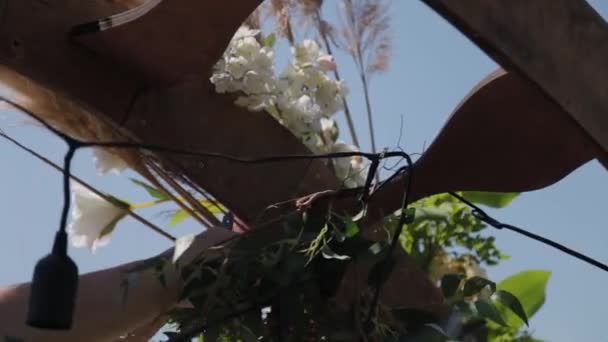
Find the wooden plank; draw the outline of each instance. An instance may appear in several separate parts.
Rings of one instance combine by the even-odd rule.
[[[438,193],[465,190],[515,192],[536,190],[554,184],[577,168],[601,154],[599,147],[590,139],[586,133],[565,111],[538,88],[517,73],[508,73],[500,70],[483,79],[465,98],[452,114],[438,136],[415,164],[411,201]],[[381,189],[372,198],[368,212],[368,223],[372,223],[386,214],[398,209],[400,205],[404,187],[401,177]],[[355,204],[345,199],[344,207],[351,208]]]
[[[67,0],[55,1],[20,0],[18,1],[6,1],[2,11],[0,26],[0,63],[5,66],[20,73],[29,79],[49,89],[52,93],[68,98],[74,103],[118,121],[123,116],[139,86],[139,77],[129,70],[120,67],[94,54],[82,47],[75,46],[67,37],[67,33],[73,25],[113,14],[125,9],[119,2]]]
[[[422,0],[454,25],[506,69],[519,71],[537,85],[569,113],[602,148],[608,154],[608,64],[608,25],[594,9],[584,0],[521,0],[499,1],[471,0],[452,1],[448,0]]]
[[[153,84],[172,84],[202,74],[208,74],[215,63],[222,55],[229,39],[248,15],[260,4],[262,0],[234,0],[212,1],[188,0],[171,1],[163,0],[144,15],[126,23],[102,31],[79,35],[75,38],[100,55],[107,56],[121,65],[126,65],[144,75]]]
[[[95,116],[109,128],[135,141],[249,157],[308,152],[300,142],[268,115],[249,112],[233,105],[233,97],[216,94],[208,82],[211,67],[222,53],[236,29],[257,3],[250,1],[247,7],[239,0],[228,0],[221,2],[197,1],[196,12],[183,11],[183,1],[164,1],[160,14],[148,13],[159,21],[181,27],[167,30],[166,40],[145,38],[155,36],[146,20],[140,21],[146,25],[132,27],[133,35],[124,37],[138,42],[143,51],[125,52],[125,56],[135,58],[128,61],[115,59],[111,53],[105,54],[103,49],[92,50],[93,45],[85,47],[69,40],[67,34],[73,26],[109,16],[138,4],[137,2],[67,0],[48,2],[34,0],[6,1],[0,26],[0,63],[6,68],[0,74],[0,80],[22,94],[16,98],[21,104],[44,117],[67,116],[71,122],[81,120],[84,114]],[[247,222],[256,218],[267,205],[308,193],[338,186],[336,179],[322,163],[296,162],[282,165],[270,164],[251,167],[214,161],[202,162],[195,165],[207,164],[205,168],[196,167],[191,159],[165,155],[165,165],[175,165],[195,182],[221,200]],[[190,71],[184,84],[160,85],[154,81],[167,80],[164,67],[156,71],[151,65],[169,65],[166,54],[187,56],[191,53],[201,64],[197,67],[186,63]],[[185,26],[193,24],[199,31],[191,30],[189,38],[183,37]],[[137,56],[155,63],[137,65]],[[149,49],[165,51],[149,56]],[[175,65],[184,61],[176,57]],[[224,22],[220,27],[213,27],[219,22]],[[189,19],[180,21],[185,14]],[[199,19],[195,24],[193,14]]]

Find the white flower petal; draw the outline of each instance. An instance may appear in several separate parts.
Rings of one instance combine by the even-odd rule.
[[[94,148],[94,160],[96,164],[97,172],[100,174],[105,174],[111,171],[112,172],[117,174],[129,167],[127,163],[121,158],[117,155],[109,152],[102,148]]]
[[[179,259],[187,250],[192,244],[196,238],[196,234],[188,234],[177,239],[175,242],[174,252],[172,262],[173,260],[173,263],[177,262]]]
[[[317,62],[322,69],[326,71],[332,71],[336,70],[336,64],[332,55],[323,55],[317,58]]]
[[[76,247],[88,247],[93,253],[99,247],[107,245],[110,239],[110,232],[104,232],[106,228],[114,224],[126,215],[126,210],[108,201],[94,193],[78,183],[71,182],[73,194],[71,220],[67,228],[67,231],[72,245]],[[100,236],[103,232],[105,236]]]

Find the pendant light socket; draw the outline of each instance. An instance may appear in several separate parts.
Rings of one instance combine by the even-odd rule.
[[[60,330],[67,330],[71,328],[78,284],[78,268],[71,258],[67,254],[67,234],[63,231],[58,231],[55,237],[52,253],[39,260],[35,268],[30,290],[29,309],[26,323],[30,326],[43,329]]]

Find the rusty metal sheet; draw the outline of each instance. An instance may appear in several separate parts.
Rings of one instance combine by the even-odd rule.
[[[569,113],[603,149],[605,165],[608,152],[608,66],[608,25],[594,9],[584,0],[518,0],[502,1],[468,0],[455,1],[443,0],[422,0],[466,35],[490,56],[507,69],[520,72],[537,85]]]

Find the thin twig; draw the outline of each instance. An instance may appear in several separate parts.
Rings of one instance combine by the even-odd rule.
[[[4,138],[23,150],[50,166],[56,170],[63,173],[65,169],[33,150],[25,146],[18,141],[1,131],[0,132],[0,136]],[[126,210],[127,214],[147,227],[157,233],[174,242],[176,238],[163,230],[146,219],[132,211],[122,207],[120,208]],[[117,203],[109,196],[98,190],[73,174],[70,174],[70,178],[72,179],[90,191],[114,205]]]
[[[342,100],[344,113],[347,120],[347,123],[353,143],[357,148],[360,148],[360,144],[356,132],[350,109],[348,102],[344,96],[342,96]],[[323,41],[326,50],[328,54],[333,56],[333,50],[329,41],[326,30],[322,28],[323,22],[322,17],[319,9],[317,9],[315,15],[316,26],[320,36]],[[334,76],[337,81],[342,81],[341,77],[339,72],[337,64],[334,70],[333,69]]]
[[[155,184],[161,188],[165,194],[171,198],[178,206],[198,222],[205,227],[210,227],[219,224],[219,221],[215,222],[211,222],[205,215],[206,213],[199,209],[199,213],[193,210],[195,203],[201,206],[196,200],[176,182],[171,179],[161,168],[157,166],[154,162],[150,161],[148,164],[156,174],[169,184],[174,189],[178,192],[183,200],[174,195],[157,180],[153,180]],[[189,206],[184,201],[188,202]],[[208,213],[212,216],[214,215]]]

